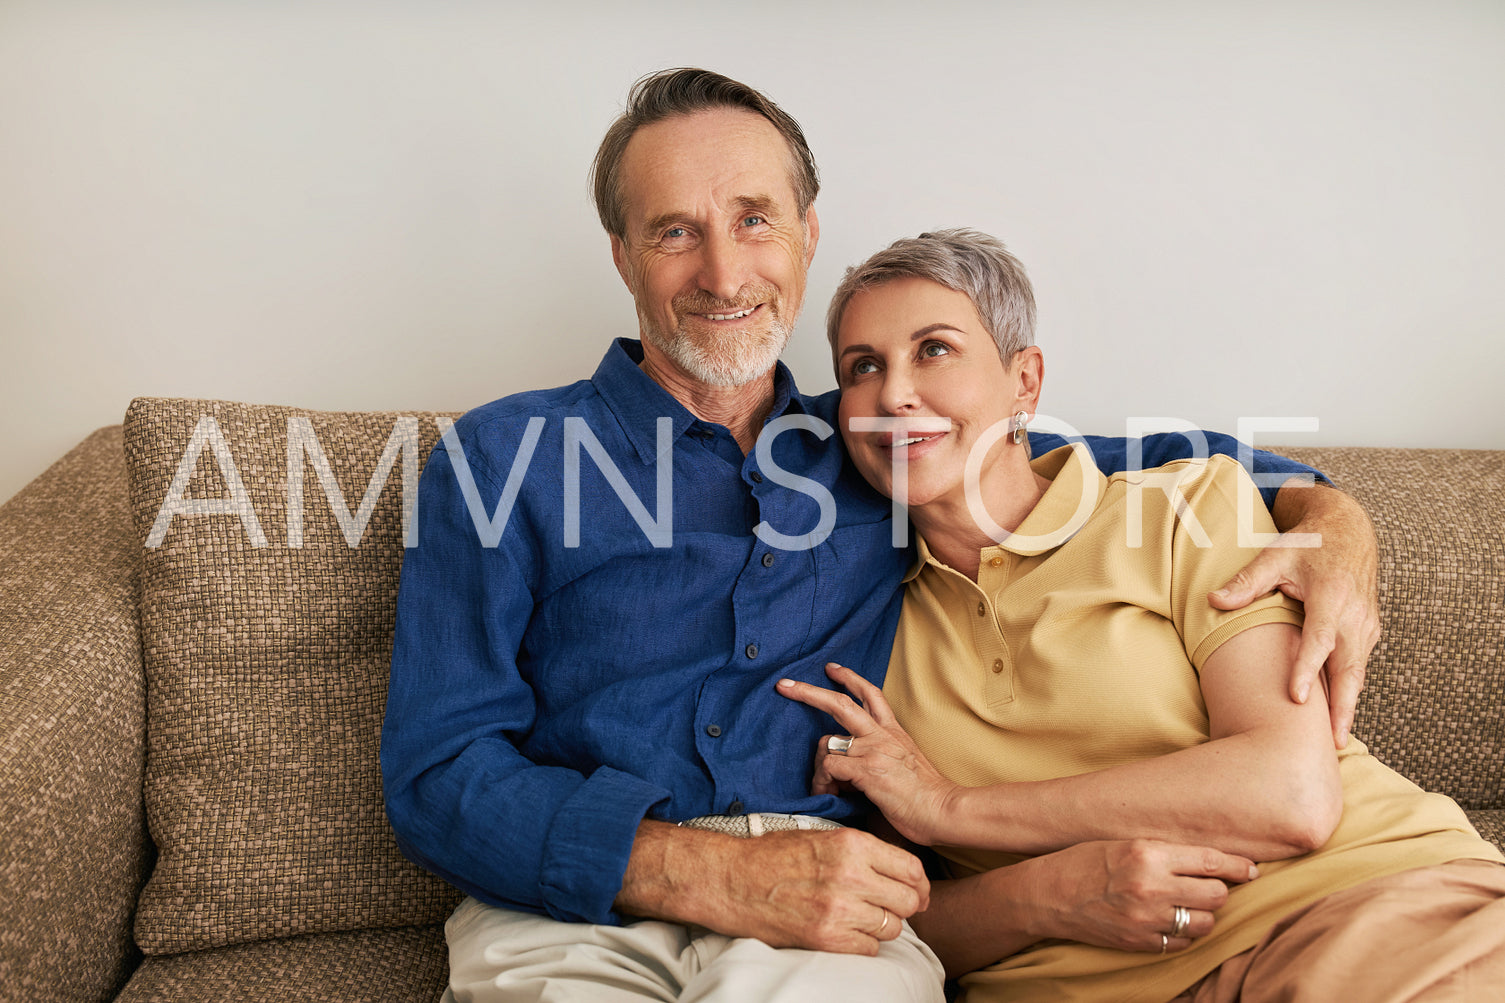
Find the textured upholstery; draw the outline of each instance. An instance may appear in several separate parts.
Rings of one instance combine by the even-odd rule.
[[[1427,789],[1447,792],[1467,810],[1505,809],[1505,451],[1296,448],[1281,451],[1321,469],[1371,513],[1380,547],[1380,601],[1384,633],[1374,654],[1354,730],[1380,759]]]
[[[332,414],[211,402],[154,400],[132,406],[127,449],[118,428],[97,432],[0,510],[0,857],[0,1000],[375,1000],[436,1000],[446,977],[441,922],[457,895],[400,859],[382,813],[376,756],[401,535],[402,460],[391,472],[357,547],[348,546],[310,459],[304,459],[303,547],[288,546],[287,419],[307,416],[350,511],[358,508],[398,414]],[[1458,797],[1487,839],[1505,842],[1505,452],[1321,448],[1281,450],[1324,469],[1372,513],[1380,541],[1384,637],[1375,654],[1355,731],[1386,761],[1424,786]],[[237,515],[177,515],[157,548],[143,548],[200,417],[213,414],[268,546],[257,548]],[[229,493],[208,439],[182,496],[210,500]],[[438,434],[432,415],[417,420],[420,461]],[[146,819],[163,849],[156,861]]]
[[[332,1000],[369,1001],[438,1001],[448,976],[442,925],[416,928],[365,930],[269,940],[171,956],[148,956],[118,998],[121,1003],[241,1003],[250,999],[281,1003],[325,1003]]]
[[[302,546],[289,545],[289,419],[307,419],[351,509],[358,506],[401,415],[387,413],[340,414],[204,401],[137,400],[127,413],[124,431],[128,478],[138,536],[148,543],[166,500],[242,498],[251,508],[238,514],[177,514],[143,555],[142,623],[149,721],[145,803],[159,855],[136,916],[136,940],[146,954],[165,954],[298,934],[441,922],[459,900],[454,890],[401,857],[383,811],[378,755],[402,546],[402,488],[439,435],[431,415],[410,419],[412,463],[394,462],[358,545],[350,546],[319,483],[314,460],[299,458],[305,469]],[[184,462],[197,430],[202,449],[191,471]],[[181,464],[191,476],[169,491]]]
[[[98,430],[0,509],[0,814],[0,999],[109,999],[137,961],[129,922],[151,858],[140,797],[143,765],[144,691],[137,620],[139,547],[125,502],[125,473],[119,428]]]

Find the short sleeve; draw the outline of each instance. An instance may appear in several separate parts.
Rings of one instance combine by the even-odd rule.
[[[1214,456],[1205,463],[1186,462],[1181,478],[1172,547],[1171,614],[1191,662],[1198,671],[1217,648],[1232,637],[1255,626],[1277,622],[1301,625],[1304,616],[1301,604],[1279,592],[1259,598],[1243,609],[1231,611],[1216,610],[1208,601],[1208,594],[1223,585],[1248,563],[1276,536],[1275,526],[1257,488],[1241,466],[1225,456]]]

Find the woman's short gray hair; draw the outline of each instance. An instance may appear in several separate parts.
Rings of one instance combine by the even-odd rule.
[[[852,297],[863,290],[903,277],[924,278],[969,296],[1006,367],[1016,352],[1034,343],[1036,311],[1032,288],[1023,266],[998,239],[974,229],[956,228],[924,233],[915,238],[902,238],[847,271],[832,298],[827,315],[827,332],[834,356],[841,320]]]

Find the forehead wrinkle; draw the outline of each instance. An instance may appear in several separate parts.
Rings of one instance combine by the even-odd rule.
[[[793,153],[773,124],[749,109],[712,108],[681,116],[677,115],[643,126],[629,141],[623,155],[620,172],[620,195],[629,230],[639,229],[630,222],[634,202],[646,217],[639,232],[650,233],[667,224],[707,222],[699,213],[735,212],[744,207],[777,217],[783,202],[776,189],[788,187],[788,213],[798,214],[798,190]],[[697,142],[704,125],[722,141],[714,149]],[[665,184],[684,185],[677,194],[666,189]],[[775,181],[770,160],[779,163]]]

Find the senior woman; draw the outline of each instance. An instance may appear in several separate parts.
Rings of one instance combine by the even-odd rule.
[[[821,747],[814,783],[818,792],[849,784],[865,792],[904,838],[937,849],[954,878],[934,885],[929,911],[912,919],[972,1000],[1381,1000],[1505,998],[1505,857],[1476,833],[1451,799],[1424,792],[1376,761],[1357,740],[1335,753],[1322,701],[1293,703],[1285,685],[1298,645],[1300,606],[1276,594],[1234,613],[1211,608],[1206,596],[1252,558],[1255,533],[1274,529],[1242,467],[1222,456],[1105,478],[1084,447],[1069,444],[1031,460],[1024,429],[1038,409],[1044,362],[1033,342],[1033,296],[1021,266],[994,238],[958,229],[899,241],[847,273],[828,312],[845,438],[853,463],[876,488],[906,501],[919,545],[883,690],[836,665],[829,675],[857,698],[786,680],[780,691],[832,715],[844,731]],[[1100,930],[1086,930],[1078,913],[1102,907],[1114,880],[1131,904]],[[1227,854],[1258,861],[1257,876],[1230,874]],[[1199,873],[1195,847],[1208,847]]]

